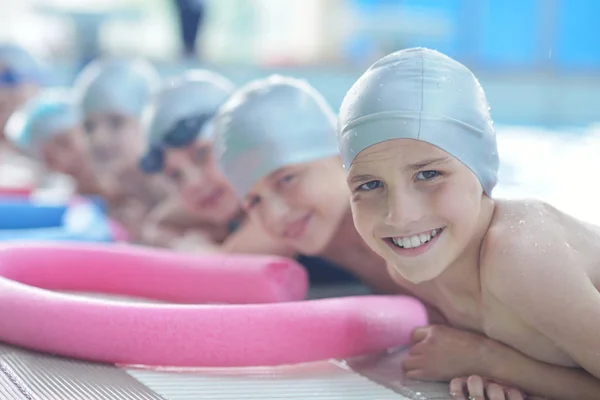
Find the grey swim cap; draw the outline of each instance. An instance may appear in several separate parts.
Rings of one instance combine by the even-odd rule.
[[[76,106],[71,100],[70,92],[66,89],[47,89],[34,98],[30,100],[13,114],[8,121],[5,131],[7,139],[18,148],[31,156],[37,157],[44,142],[56,135],[77,127],[81,122],[81,116]]]
[[[11,70],[14,75],[12,78],[15,84],[25,81],[32,82],[39,84],[45,84],[48,78],[46,69],[42,65],[39,60],[23,47],[15,43],[9,42],[0,43],[0,65],[1,65]]]
[[[94,113],[113,112],[125,114],[136,118],[140,117],[143,109],[159,82],[159,77],[154,67],[146,61],[142,60],[110,59],[112,60],[97,60],[89,64],[80,74],[74,85],[76,95],[84,116]]]
[[[234,91],[234,84],[223,76],[207,70],[192,70],[181,76],[167,79],[145,110],[143,119],[147,143],[153,143],[162,141],[164,137],[180,120],[201,115],[213,116],[219,107]]]
[[[146,151],[139,164],[140,169],[147,173],[158,173],[163,169],[165,148],[180,148],[190,146],[199,136],[212,137],[212,119],[218,108],[233,93],[234,85],[226,78],[218,74],[205,70],[194,70],[174,78],[167,79],[161,88],[155,95],[144,111],[143,122],[146,144]]]
[[[344,165],[347,170],[358,154],[368,147],[392,139],[415,139],[430,143],[453,156],[471,169],[478,178],[486,194],[490,195],[496,183],[499,164],[494,126],[490,116],[488,103],[479,82],[470,70],[458,62],[438,52],[422,48],[415,48],[395,52],[379,60],[368,69],[353,86],[344,98],[339,115],[338,140]]]
[[[222,170],[241,198],[246,196],[251,187],[264,177],[284,166],[317,160],[339,154],[335,133],[335,116],[323,97],[305,81],[277,75],[250,82],[233,95],[222,107],[215,118],[215,149]]]

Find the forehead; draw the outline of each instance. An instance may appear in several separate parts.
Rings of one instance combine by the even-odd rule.
[[[192,142],[189,146],[180,148],[168,147],[164,147],[163,150],[165,158],[165,162],[176,161],[180,159],[188,159],[194,155],[197,151],[202,150],[209,150],[212,148],[212,144],[208,139],[200,138]]]
[[[412,139],[394,139],[388,141],[382,142],[365,149],[358,154],[352,164],[350,170],[390,163],[407,164],[415,163],[425,159],[431,159],[449,157],[453,158],[449,154],[437,147],[424,141]]]
[[[113,119],[117,118],[122,119],[133,120],[133,118],[127,115],[118,112],[110,111],[104,111],[102,112],[96,112],[85,115],[85,121],[87,122],[100,123],[107,122]]]
[[[63,143],[68,140],[75,138],[77,132],[75,128],[71,128],[73,129],[62,130],[54,132],[52,136],[48,138],[47,143]]]

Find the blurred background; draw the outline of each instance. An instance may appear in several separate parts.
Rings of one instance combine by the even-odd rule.
[[[488,96],[498,133],[501,162],[499,196],[533,196],[544,199],[574,215],[600,223],[596,192],[586,172],[600,170],[600,100],[600,1],[594,0],[0,0],[0,40],[17,40],[46,61],[55,70],[54,83],[58,85],[70,84],[83,66],[93,58],[103,55],[137,55],[147,57],[156,64],[163,75],[175,73],[187,68],[202,66],[220,71],[238,84],[275,72],[305,78],[325,96],[334,108],[338,108],[345,93],[368,65],[389,52],[411,46],[423,46],[437,49],[466,64],[479,78]]]
[[[595,123],[600,115],[600,103],[596,99],[600,89],[600,2],[592,0],[87,0],[0,0],[0,39],[15,39],[26,45],[57,69],[56,84],[70,83],[74,76],[87,61],[101,54],[122,54],[146,56],[156,62],[164,73],[201,64],[223,71],[235,81],[241,83],[274,70],[306,78],[325,95],[334,107],[338,106],[345,92],[367,66],[382,55],[404,47],[421,46],[435,48],[468,65],[479,77],[488,95],[495,121],[499,123],[550,127],[563,126],[584,126]]]

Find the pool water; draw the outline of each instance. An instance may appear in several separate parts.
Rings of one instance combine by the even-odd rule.
[[[535,198],[543,200],[563,211],[579,219],[600,225],[600,193],[594,185],[600,184],[594,173],[600,171],[600,126],[594,126],[584,129],[549,130],[538,128],[497,126],[497,138],[500,160],[499,183],[492,195],[497,198]]]

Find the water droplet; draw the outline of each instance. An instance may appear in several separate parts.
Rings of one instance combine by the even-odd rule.
[[[520,220],[518,224],[520,225],[525,224],[525,220]]]
[[[442,83],[438,82],[437,87],[440,88],[442,87]]]
[[[382,87],[385,85],[382,83],[380,83],[379,86]]]

